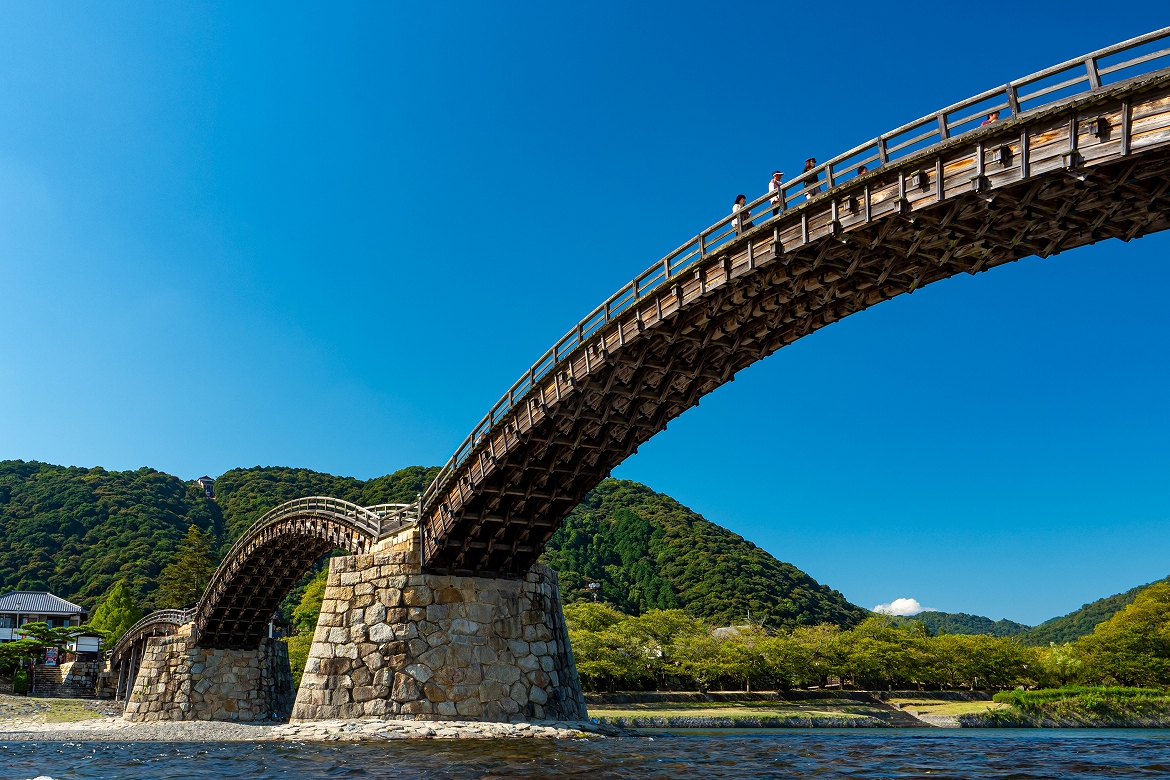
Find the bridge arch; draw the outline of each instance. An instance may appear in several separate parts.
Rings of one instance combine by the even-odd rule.
[[[650,267],[591,312],[526,372],[473,430],[425,492],[419,509],[423,566],[441,572],[515,576],[529,568],[567,513],[623,459],[740,370],[826,325],[886,300],[963,272],[974,274],[1033,255],[1044,257],[1111,238],[1127,241],[1170,228],[1170,50],[1170,27],[1041,71],[935,112],[844,153],[748,204],[748,212],[724,218]],[[1003,118],[982,122],[994,110]]]
[[[353,554],[368,553],[384,533],[401,526],[412,505],[383,505],[367,508],[342,500],[324,497],[308,497],[287,502],[269,511],[240,537],[224,557],[200,600],[192,611],[197,645],[204,647],[240,649],[255,648],[268,631],[268,626],[281,601],[320,557],[332,549],[341,548]]]

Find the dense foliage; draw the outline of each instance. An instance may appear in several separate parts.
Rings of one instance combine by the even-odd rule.
[[[1097,686],[1067,686],[1055,689],[1003,691],[994,695],[994,701],[1009,705],[1011,709],[1000,709],[976,714],[960,715],[960,722],[968,726],[1031,727],[1035,726],[1092,727],[1170,727],[1170,695],[1165,690],[1155,689]]]
[[[715,687],[745,689],[764,687],[782,689],[839,682],[864,689],[926,685],[937,687],[1000,687],[1035,684],[1043,673],[1040,649],[1025,647],[1010,639],[981,635],[930,635],[920,623],[900,627],[884,616],[871,617],[849,630],[830,625],[802,626],[773,632],[751,625],[717,629],[678,610],[651,610],[639,616],[627,616],[606,605],[583,602],[566,607],[565,612],[578,671],[585,684],[595,689],[674,688],[705,691]]]
[[[1073,641],[1092,632],[1097,625],[1108,620],[1115,614],[1134,602],[1137,596],[1150,585],[1142,585],[1122,593],[1107,597],[1084,605],[1079,609],[1066,615],[1051,619],[1033,628],[1020,638],[1024,643],[1039,646],[1046,646],[1052,643],[1060,644]],[[1169,578],[1159,582],[1168,582]]]
[[[988,634],[999,637],[1015,636],[1031,630],[1029,626],[1005,619],[994,621],[986,617],[962,613],[950,613],[934,611],[925,611],[911,617],[894,618],[893,622],[899,626],[919,621],[933,634],[960,634],[969,635]]]
[[[143,617],[143,611],[134,600],[130,590],[122,580],[112,586],[96,609],[90,615],[89,624],[103,635],[109,645],[116,644],[126,632]]]
[[[714,685],[741,687],[761,684],[780,688],[823,683],[831,677],[861,688],[919,686],[950,688],[997,688],[1078,684],[1153,688],[1170,687],[1170,582],[1158,582],[1139,593],[1133,603],[1073,643],[1042,648],[1024,645],[1015,637],[950,634],[931,635],[924,624],[875,616],[846,631],[831,625],[799,626],[789,630],[768,631],[757,625],[716,628],[679,610],[650,610],[638,616],[627,615],[606,604],[583,602],[565,607],[571,642],[582,679],[595,688],[677,687],[704,690]]]
[[[542,561],[558,570],[563,600],[568,603],[594,598],[588,584],[599,583],[598,598],[634,615],[656,609],[681,609],[688,615],[727,625],[752,620],[773,627],[826,624],[845,626],[858,624],[866,614],[838,592],[820,584],[796,567],[781,561],[736,534],[708,521],[671,498],[633,481],[607,479],[587,495],[550,539]]]
[[[218,561],[211,553],[216,537],[192,525],[174,552],[172,561],[161,571],[158,582],[159,590],[157,601],[161,608],[182,608],[194,605],[199,600],[214,574]]]
[[[47,590],[89,608],[116,582],[124,581],[135,599],[146,609],[156,608],[156,578],[191,524],[220,537],[222,530],[220,513],[215,503],[204,499],[203,492],[175,477],[147,468],[123,472],[55,466],[36,462],[0,461],[0,590]]]

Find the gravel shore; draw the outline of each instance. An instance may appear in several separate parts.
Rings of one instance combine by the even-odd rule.
[[[208,721],[131,723],[116,717],[105,717],[64,723],[48,723],[30,719],[0,720],[0,741],[115,741],[119,742],[162,741],[173,742],[312,741],[373,742],[406,739],[514,739],[518,738],[557,739],[592,737],[611,730],[592,723],[493,723],[454,721],[414,721],[365,719],[357,721],[321,721],[266,725]]]

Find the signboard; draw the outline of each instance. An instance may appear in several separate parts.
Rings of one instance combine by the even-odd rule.
[[[58,649],[54,647],[46,648],[45,657],[45,665],[54,666],[57,664],[58,653]]]

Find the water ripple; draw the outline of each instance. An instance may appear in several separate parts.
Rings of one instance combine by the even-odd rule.
[[[271,780],[277,778],[362,778],[426,780],[525,780],[539,778],[663,778],[697,780],[712,778],[780,778],[960,780],[1061,780],[1170,777],[1170,734],[1158,731],[1039,731],[778,730],[765,732],[663,734],[603,740],[400,741],[376,744],[218,743],[8,743],[0,746],[1,776],[18,780],[46,776],[56,780],[111,780],[153,778]]]

